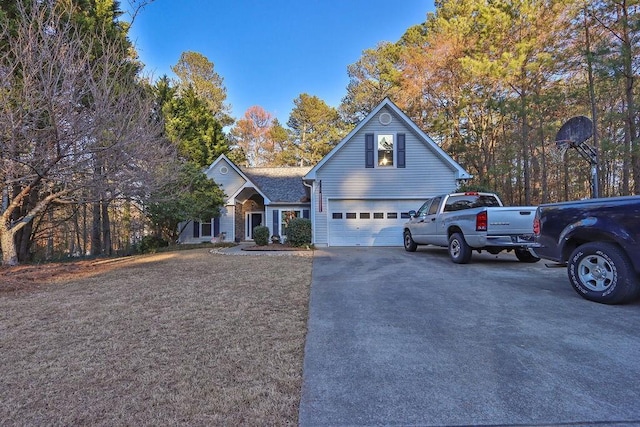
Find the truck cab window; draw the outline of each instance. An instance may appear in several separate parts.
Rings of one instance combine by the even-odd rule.
[[[432,203],[428,211],[428,215],[432,215],[437,213],[442,197],[437,197],[435,198],[434,198]]]
[[[432,199],[428,199],[419,209],[416,214],[417,218],[418,217],[426,215],[426,213],[431,203]]]

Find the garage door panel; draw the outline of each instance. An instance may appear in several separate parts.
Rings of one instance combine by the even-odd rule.
[[[406,214],[409,210],[416,209],[422,204],[423,200],[329,200],[329,246],[402,246],[403,242],[402,235],[403,224],[407,221]]]

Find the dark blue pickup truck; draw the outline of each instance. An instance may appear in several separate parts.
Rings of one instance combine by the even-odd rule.
[[[607,304],[619,304],[633,301],[640,296],[640,196],[624,196],[626,197],[604,198],[540,205],[537,210],[534,222],[534,233],[537,246],[533,251],[540,257],[567,266],[568,274],[571,284],[578,294],[589,300]]]

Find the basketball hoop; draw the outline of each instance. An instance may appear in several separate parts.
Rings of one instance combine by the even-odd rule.
[[[570,119],[565,123],[563,125],[556,135],[556,143],[558,144],[566,142],[569,142],[571,146],[578,146],[593,136],[593,125],[591,120],[584,116],[578,116]]]
[[[551,150],[550,152],[552,157],[556,162],[561,163],[565,161],[566,153],[572,145],[572,141],[568,140],[562,141],[556,141],[555,144],[556,150]]]
[[[585,142],[593,136],[593,124],[591,120],[584,116],[578,116],[570,119],[561,127],[556,136],[555,143],[560,155],[560,159],[564,160],[566,152],[570,148],[575,148],[580,154],[586,160],[593,164],[597,161],[595,157],[595,151]]]
[[[555,153],[557,153],[558,158],[560,161],[564,161],[566,154],[567,156],[567,152],[572,145],[573,145],[570,140],[566,140],[562,141],[556,141],[556,149]]]
[[[585,142],[594,135],[594,127],[592,122],[588,117],[582,116],[578,116],[570,119],[562,125],[556,136],[556,141],[557,153],[552,150],[554,157],[558,156],[558,161],[565,161],[565,156],[568,149],[573,148],[591,165],[592,193],[593,197],[598,197],[598,157],[596,149]]]

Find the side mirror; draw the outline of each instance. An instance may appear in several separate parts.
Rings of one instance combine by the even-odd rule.
[[[408,213],[411,218],[414,218],[416,215],[416,211],[414,210],[410,210]]]

